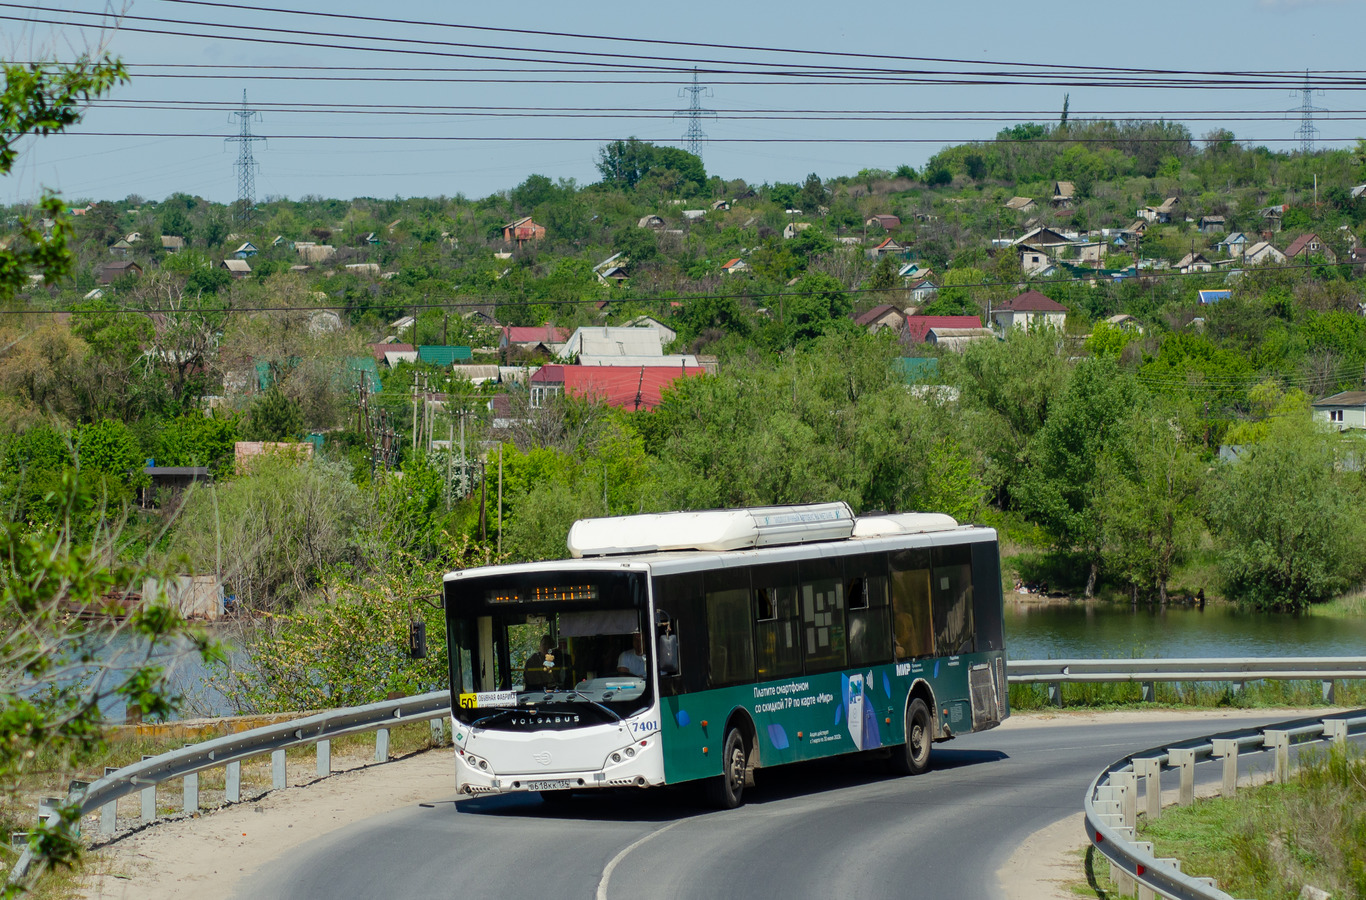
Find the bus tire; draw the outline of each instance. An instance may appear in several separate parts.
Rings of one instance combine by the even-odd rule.
[[[924,701],[918,697],[908,703],[905,716],[906,743],[893,750],[891,763],[894,773],[900,775],[920,775],[929,768],[932,734],[930,712]]]
[[[744,739],[739,729],[733,727],[727,731],[724,739],[722,756],[723,770],[721,775],[713,778],[708,783],[708,798],[712,805],[722,809],[734,809],[742,805],[746,776],[747,757]]]

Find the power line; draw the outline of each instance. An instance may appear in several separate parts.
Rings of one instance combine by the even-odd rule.
[[[316,48],[542,64],[550,67],[566,63],[556,56],[591,57],[593,66],[605,70],[627,69],[676,74],[701,65],[709,66],[708,72],[757,75],[788,80],[815,77],[838,77],[843,82],[973,84],[1040,84],[1060,86],[1135,87],[1282,88],[1286,80],[1277,72],[1229,72],[1098,67],[905,57],[866,57],[965,65],[1004,66],[1001,70],[948,71],[832,66],[745,61],[740,69],[729,60],[680,58],[664,60],[672,65],[643,65],[601,61],[609,59],[640,59],[626,54],[604,52],[514,47],[435,40],[299,30],[255,25],[124,15],[119,17],[119,29],[126,32]],[[396,46],[363,46],[251,36],[233,31],[383,43]],[[1354,87],[1366,86],[1365,72],[1353,70],[1350,78],[1320,79],[1327,86]],[[133,26],[134,21],[166,25],[217,28],[209,34]],[[535,55],[514,57],[419,47],[460,48],[468,50],[492,49]],[[70,22],[30,17],[4,16],[0,19],[42,24],[66,25]],[[391,20],[357,16],[309,13],[310,18],[319,16],[394,24]],[[104,18],[107,14],[74,9],[71,14]],[[193,5],[232,6],[228,4],[175,0]],[[0,7],[30,9],[22,4],[0,3]],[[791,51],[796,54],[827,55],[818,51]],[[270,10],[284,14],[300,14],[299,10]],[[835,53],[828,55],[856,57],[860,54]],[[408,22],[402,24],[441,24]]]
[[[1191,139],[1185,137],[1159,138],[1100,137],[1096,138],[1061,137],[1057,138],[983,138],[942,136],[934,137],[819,137],[786,136],[782,137],[743,137],[707,138],[711,143],[745,144],[944,144],[950,143],[983,145],[998,144],[1111,144],[1117,142],[1128,144],[1189,144]],[[620,139],[620,135],[602,136],[572,136],[550,135],[523,136],[501,135],[392,135],[320,134],[274,134],[257,138],[275,140],[393,142],[479,142],[508,143],[529,142],[605,143]],[[73,137],[158,138],[221,138],[220,134],[189,132],[102,132],[77,130],[63,133],[63,140]],[[1238,139],[1249,144],[1295,143],[1299,138],[1270,137],[1248,137]],[[1323,138],[1324,142],[1356,143],[1359,138]],[[653,143],[670,143],[671,137],[638,138]]]

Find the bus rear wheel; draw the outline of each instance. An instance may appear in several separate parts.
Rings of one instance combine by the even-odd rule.
[[[909,703],[906,710],[905,723],[906,743],[894,749],[891,761],[893,771],[900,775],[917,775],[926,771],[929,767],[932,738],[931,720],[929,709],[922,699],[916,698]]]
[[[743,804],[747,758],[743,736],[738,729],[732,728],[727,731],[724,741],[722,757],[723,767],[722,774],[708,782],[708,797],[712,805],[725,809],[735,809]]]

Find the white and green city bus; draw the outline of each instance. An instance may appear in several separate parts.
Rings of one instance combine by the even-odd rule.
[[[915,774],[928,768],[932,742],[997,726],[1008,714],[998,545],[994,529],[959,525],[949,516],[919,513],[855,517],[844,502],[805,506],[628,516],[578,521],[568,535],[572,559],[454,571],[444,577],[458,793],[464,798],[535,790],[550,799],[593,788],[646,787],[704,780],[714,803],[735,808],[758,768],[855,752],[885,753],[898,773]]]

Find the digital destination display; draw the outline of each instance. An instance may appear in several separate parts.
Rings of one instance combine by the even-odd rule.
[[[592,601],[598,599],[598,589],[596,585],[553,585],[555,586],[533,587],[526,591],[503,589],[491,590],[486,593],[486,603],[544,602],[581,601]]]

